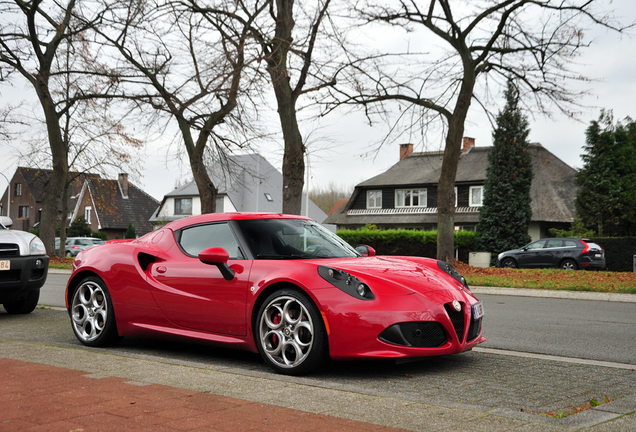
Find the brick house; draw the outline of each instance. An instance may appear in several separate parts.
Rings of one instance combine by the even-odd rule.
[[[68,213],[64,217],[68,225],[79,216],[83,216],[93,231],[105,232],[108,239],[122,238],[131,221],[138,235],[142,235],[153,230],[149,219],[159,202],[129,182],[127,174],[120,174],[117,180],[103,179],[97,174],[86,174],[69,172]],[[14,222],[13,229],[27,230],[36,229],[39,223],[44,186],[52,176],[52,170],[22,167],[18,167],[12,178],[0,202],[0,215],[9,215]],[[60,202],[58,221],[62,220],[62,206]]]

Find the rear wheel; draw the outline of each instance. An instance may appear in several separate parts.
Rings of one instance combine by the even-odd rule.
[[[312,301],[303,293],[290,289],[282,289],[271,294],[261,306],[258,314],[254,333],[258,349],[263,358],[273,369],[279,373],[290,375],[298,375],[312,371],[321,366],[327,358],[328,352],[328,342],[325,328],[318,310]]]
[[[10,314],[27,314],[32,312],[36,307],[38,303],[40,291],[39,290],[29,291],[26,296],[18,300],[3,303],[4,309]]]
[[[567,259],[562,262],[560,267],[565,270],[577,270],[578,267],[575,261],[570,259]]]
[[[82,344],[95,347],[112,345],[121,339],[117,331],[114,312],[110,295],[106,286],[102,280],[95,276],[89,276],[82,280],[72,295],[71,308],[71,315],[72,327],[76,336]]]
[[[502,261],[502,267],[507,268],[516,268],[517,266],[517,264],[515,260],[511,258],[507,258]]]

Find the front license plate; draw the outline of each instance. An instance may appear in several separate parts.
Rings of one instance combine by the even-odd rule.
[[[10,270],[10,260],[0,260],[0,271],[3,270]]]
[[[473,319],[478,319],[482,317],[483,317],[484,313],[483,306],[481,302],[482,301],[480,301],[475,304],[472,305],[472,311]]]

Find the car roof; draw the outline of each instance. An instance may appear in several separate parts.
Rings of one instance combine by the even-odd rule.
[[[165,227],[175,231],[187,226],[206,223],[233,220],[264,219],[293,219],[312,220],[309,218],[304,216],[275,213],[261,213],[238,212],[234,213],[213,213],[187,217],[168,223]]]

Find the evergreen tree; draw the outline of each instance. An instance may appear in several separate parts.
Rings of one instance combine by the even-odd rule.
[[[129,225],[125,233],[124,238],[127,239],[135,239],[136,237],[136,231],[132,223],[133,222],[129,222]]]
[[[532,216],[530,191],[533,177],[531,156],[529,152],[527,139],[529,134],[528,119],[519,111],[519,94],[510,80],[505,93],[506,104],[503,110],[498,113],[496,128],[493,133],[493,148],[488,156],[489,162],[484,190],[484,199],[477,228],[479,235],[481,249],[493,253],[493,261],[499,252],[520,247],[532,241],[527,231]]]
[[[580,188],[577,194],[576,203],[577,212],[586,226],[597,231],[598,235],[619,236],[636,236],[636,122],[627,117],[625,126],[620,123],[614,124],[612,111],[602,111],[598,121],[593,121],[586,131],[586,144],[582,158],[585,166],[577,173],[577,182]]]
[[[92,232],[90,226],[86,222],[83,216],[80,216],[74,220],[71,224],[67,230],[67,237],[86,237],[91,236]]]

